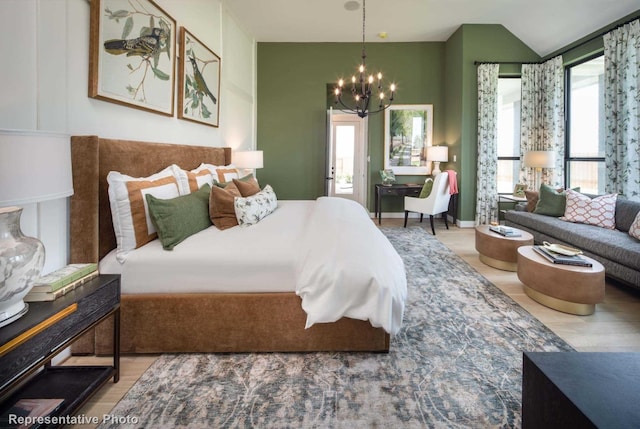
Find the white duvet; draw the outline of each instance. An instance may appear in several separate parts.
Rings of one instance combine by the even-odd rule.
[[[121,274],[122,294],[177,293],[203,293],[216,292],[229,293],[294,292],[301,297],[303,308],[307,314],[307,328],[316,323],[333,322],[343,317],[370,321],[373,326],[383,328],[391,334],[397,333],[401,326],[407,292],[404,265],[394,248],[373,223],[364,208],[350,200],[322,197],[315,201],[279,201],[277,210],[256,224],[245,228],[236,227],[221,231],[213,226],[188,238],[170,251],[163,250],[159,240],[155,240],[131,252],[123,265],[116,261],[112,252],[100,262],[100,272]]]
[[[296,292],[302,299],[302,306],[307,314],[307,328],[316,323],[334,322],[343,317],[369,321],[375,327],[381,327],[391,334],[396,334],[401,327],[407,294],[406,277],[403,262],[388,240],[372,222],[363,207],[354,202],[343,199],[322,197],[317,200],[315,209],[311,212],[299,261]]]

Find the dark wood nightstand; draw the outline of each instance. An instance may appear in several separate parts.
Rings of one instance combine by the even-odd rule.
[[[24,398],[42,399],[55,398],[65,399],[60,408],[51,415],[66,416],[71,415],[77,410],[102,386],[113,376],[114,383],[119,380],[120,337],[120,275],[101,275],[54,301],[29,303],[29,312],[18,320],[0,329],[0,427],[7,427],[8,412],[17,401]],[[51,366],[51,359],[89,329],[114,314],[114,333],[113,366]],[[55,427],[60,425],[46,425],[43,427]]]

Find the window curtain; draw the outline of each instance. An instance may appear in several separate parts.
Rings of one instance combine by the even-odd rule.
[[[477,70],[478,100],[478,143],[477,166],[476,207],[475,221],[476,225],[489,223],[497,219],[498,200],[497,189],[497,122],[498,100],[498,86],[499,64],[480,64]]]
[[[521,159],[527,151],[554,151],[556,155],[555,162],[555,168],[542,170],[541,182],[556,187],[562,187],[564,183],[564,162],[565,142],[564,119],[564,74],[562,56],[557,56],[541,64],[523,64],[521,82],[522,93],[521,112],[521,134],[520,155]],[[532,168],[528,168],[521,165],[519,181],[526,185],[528,189],[532,189],[535,182],[536,173]]]
[[[605,192],[624,194],[628,199],[640,201],[640,26],[640,21],[636,20],[604,35],[605,83],[604,95],[605,107],[605,162],[607,173],[605,181]]]

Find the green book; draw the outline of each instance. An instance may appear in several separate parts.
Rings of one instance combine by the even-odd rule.
[[[84,263],[82,264],[70,264],[42,277],[35,282],[31,291],[36,292],[53,292],[97,270],[97,263]]]

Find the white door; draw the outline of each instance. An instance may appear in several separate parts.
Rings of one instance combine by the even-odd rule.
[[[367,161],[366,134],[366,120],[355,115],[335,113],[331,109],[328,114],[328,136],[329,140],[327,154],[328,163],[326,181],[327,196],[347,198],[366,206],[366,171]]]

